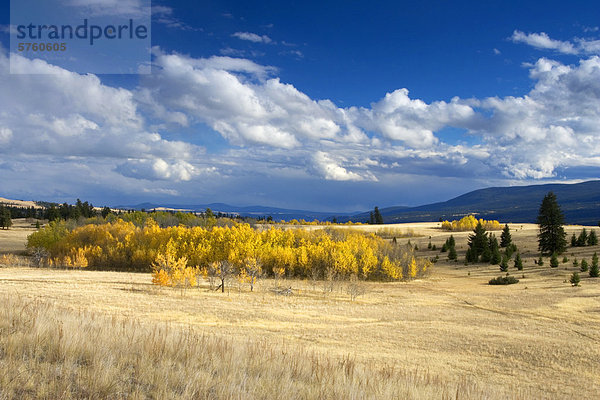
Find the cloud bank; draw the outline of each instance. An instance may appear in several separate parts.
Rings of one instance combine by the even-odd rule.
[[[11,178],[5,181],[8,188],[18,192],[18,180],[33,173],[45,176],[73,168],[83,172],[70,176],[71,185],[81,178],[81,185],[92,184],[83,171],[91,173],[95,187],[109,187],[116,182],[124,187],[123,192],[197,196],[224,191],[224,186],[243,179],[248,185],[259,180],[283,182],[337,182],[341,184],[388,185],[400,176],[427,179],[502,179],[527,180],[559,177],[570,169],[600,167],[600,148],[594,144],[600,139],[600,58],[592,53],[598,50],[594,40],[556,41],[544,33],[528,34],[515,30],[511,40],[563,54],[587,55],[571,65],[543,57],[528,67],[533,89],[521,96],[426,102],[410,96],[408,88],[394,89],[367,107],[341,107],[328,99],[314,99],[278,77],[278,69],[243,58],[220,56],[196,58],[154,48],[153,74],[143,77],[134,90],[106,85],[97,76],[76,74],[39,60],[29,60],[15,55],[19,71],[33,75],[0,75],[0,152]],[[213,151],[197,144],[206,132],[206,126],[226,142],[225,148]],[[236,38],[268,43],[265,37],[238,31]],[[62,181],[54,193],[58,195],[78,190]],[[8,71],[8,56],[4,50],[0,51],[0,70]],[[443,133],[449,129],[462,133],[459,138]],[[53,70],[52,79],[35,74]],[[183,129],[187,135],[172,136]],[[270,196],[262,192],[254,196]]]

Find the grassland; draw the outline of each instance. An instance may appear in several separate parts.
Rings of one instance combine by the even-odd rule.
[[[264,280],[251,294],[247,287],[234,285],[224,294],[208,290],[208,283],[185,292],[151,286],[149,274],[53,270],[18,267],[0,268],[0,398],[108,397],[119,398],[437,398],[597,398],[600,388],[600,280],[582,275],[581,287],[572,287],[566,282],[573,271],[572,257],[589,259],[599,246],[567,250],[569,261],[554,269],[536,265],[536,225],[511,225],[513,239],[520,247],[525,265],[523,272],[509,269],[521,282],[510,286],[489,286],[486,281],[501,274],[497,266],[484,265],[470,266],[444,261],[445,254],[426,250],[430,239],[439,249],[450,233],[436,229],[436,224],[412,224],[394,227],[416,234],[410,242],[419,246],[421,256],[441,256],[430,278],[403,283],[364,283],[365,294],[350,302],[346,282],[337,282],[333,292],[325,294],[323,282]],[[467,233],[454,233],[460,260],[464,259]],[[269,289],[277,285],[292,287],[293,296],[279,296]],[[567,227],[568,235],[582,227]]]

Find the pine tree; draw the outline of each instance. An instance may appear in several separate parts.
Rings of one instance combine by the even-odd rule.
[[[508,270],[508,259],[505,257],[503,257],[500,263],[500,270],[503,272],[507,272]]]
[[[501,236],[500,247],[505,248],[509,246],[512,242],[512,240],[509,227],[506,223],[505,226],[502,232]]]
[[[452,234],[447,240],[447,244],[450,246],[454,247],[456,245],[455,240],[455,239]]]
[[[595,252],[592,260],[592,264],[589,270],[589,276],[592,277],[598,277],[600,276],[600,272],[598,262],[598,258],[596,253]]]
[[[514,266],[515,268],[520,271],[523,270],[523,265],[521,257],[519,253],[517,253],[516,257],[515,255]]]
[[[380,212],[378,207],[376,206],[374,209],[374,223],[377,224],[384,224],[384,221],[382,216]]]
[[[456,260],[457,258],[457,253],[455,247],[456,246],[451,246],[449,250],[448,257],[449,260]]]
[[[10,209],[7,208],[3,206],[0,206],[0,228],[4,229],[8,229],[12,226],[12,222]]]
[[[502,255],[499,249],[497,248],[495,248],[492,252],[490,262],[490,264],[498,264],[501,262],[502,256]]]
[[[573,233],[571,239],[571,247],[576,247],[577,245],[577,238],[575,234],[576,233]]]
[[[537,220],[539,227],[538,242],[540,251],[548,253],[563,253],[566,247],[566,234],[563,227],[564,219],[563,215],[557,202],[556,197],[551,191],[544,198],[540,207],[539,214]]]
[[[588,238],[587,232],[585,228],[583,228],[577,240],[577,245],[578,247],[582,247],[586,246]]]
[[[505,252],[506,256],[510,259],[514,253],[518,251],[518,250],[517,246],[513,243],[506,247]]]
[[[598,239],[594,230],[591,230],[591,231],[588,237],[587,242],[588,246],[593,246],[598,245]]]
[[[101,216],[104,218],[105,218],[111,213],[111,209],[109,207],[105,206],[102,210],[101,212]]]
[[[588,264],[586,260],[585,259],[581,261],[580,270],[582,272],[587,272],[588,270]]]
[[[489,259],[490,264],[498,264],[500,263],[502,258],[500,253],[499,246],[498,242],[495,236],[496,235],[490,235],[488,243],[489,247],[490,258]],[[484,261],[484,256],[482,256],[482,261]]]
[[[369,224],[375,224],[375,221],[374,214],[371,210],[369,220]]]
[[[556,253],[553,253],[551,257],[550,264],[550,265],[552,268],[556,268],[560,265],[559,264],[558,258]]]
[[[580,278],[579,274],[577,272],[573,272],[573,273],[570,279],[570,284],[571,282],[572,286],[579,286]]]
[[[595,252],[592,258],[592,262],[589,273],[590,277],[597,277],[599,276],[599,272],[598,257],[596,252]]]
[[[469,236],[468,243],[470,252],[467,252],[467,262],[479,262],[480,256],[486,252],[489,253],[489,249],[488,236],[484,228],[481,223],[478,223],[473,232],[475,232]],[[489,256],[486,262],[489,261]]]

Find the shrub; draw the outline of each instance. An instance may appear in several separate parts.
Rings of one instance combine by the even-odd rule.
[[[499,277],[491,279],[488,283],[490,284],[488,285],[506,285],[515,284],[519,282],[519,280],[511,276],[499,276]]]

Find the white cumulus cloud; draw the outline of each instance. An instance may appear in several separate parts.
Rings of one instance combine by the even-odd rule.
[[[242,40],[249,41],[256,43],[271,43],[272,41],[270,37],[266,35],[259,35],[254,33],[246,32],[236,32],[230,36],[235,37]]]

